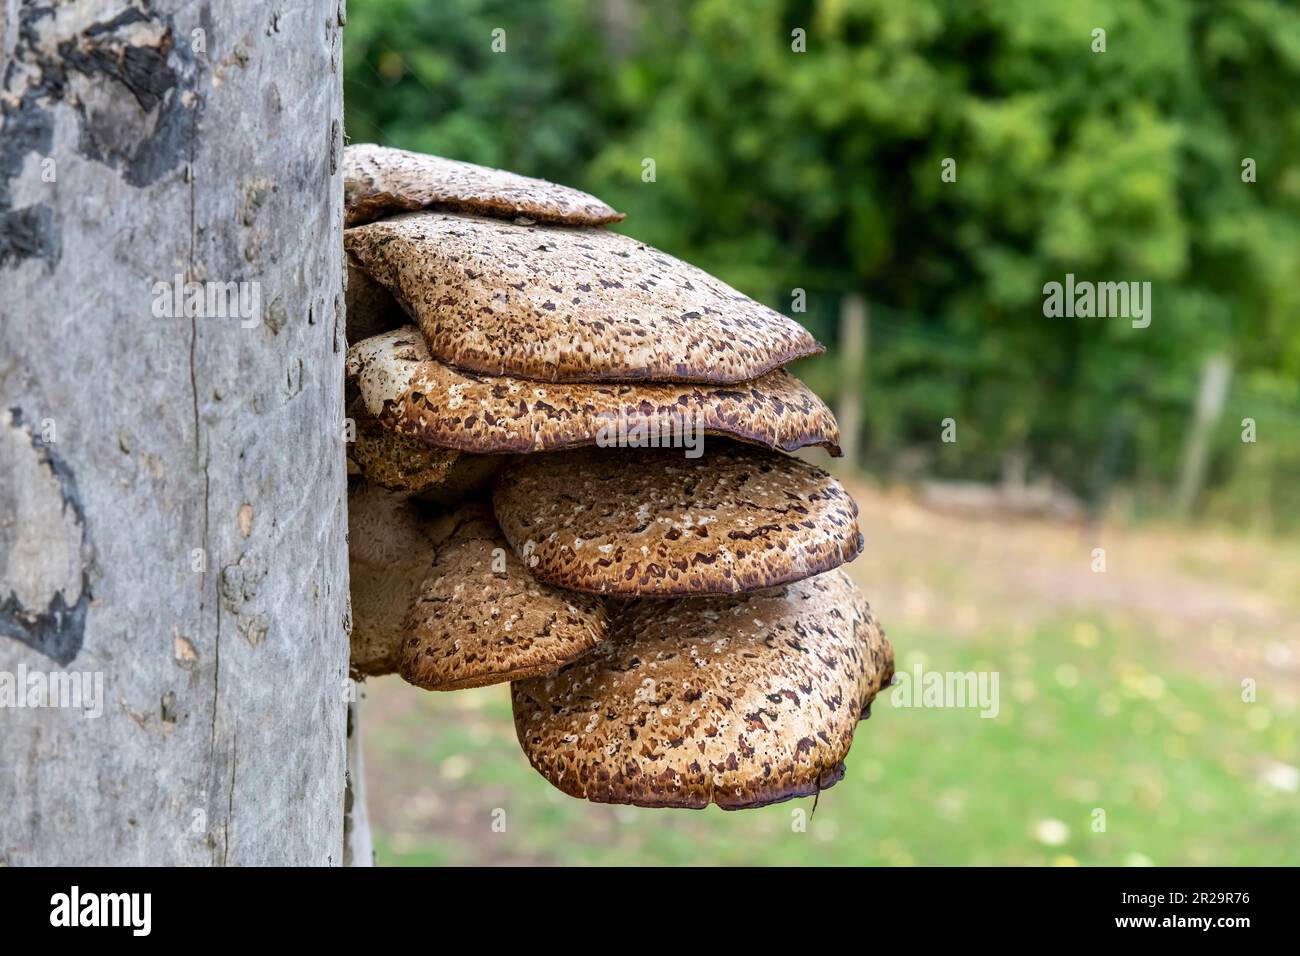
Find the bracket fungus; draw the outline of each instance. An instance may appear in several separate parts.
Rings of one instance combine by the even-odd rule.
[[[424,513],[416,501],[355,478],[348,479],[348,542],[352,625],[350,669],[354,676],[375,676],[396,671],[406,611],[433,567],[436,545],[449,531],[449,521],[436,521]]]
[[[357,144],[344,149],[345,221],[350,228],[397,212],[430,208],[449,208],[466,212],[583,226],[599,225],[621,220],[624,216],[595,197],[575,189],[489,167],[372,144]]]
[[[667,381],[724,384],[748,381],[796,359],[820,353],[824,349],[802,326],[697,268],[624,235],[597,229],[579,230],[563,226],[523,225],[497,219],[419,211],[346,230],[345,247],[358,263],[391,292],[416,321],[435,357],[468,371],[549,381]]]
[[[827,571],[855,558],[863,547],[855,503],[832,477],[805,461],[762,449],[718,441],[701,459],[665,455],[654,449],[594,449],[520,458],[500,475],[492,492],[496,515],[512,546],[535,576],[556,586],[619,597],[674,597],[747,591],[778,585]]]
[[[358,342],[348,349],[346,369],[366,412],[396,434],[410,436],[432,447],[481,454],[544,452],[587,445],[627,444],[630,437],[659,438],[664,446],[676,437],[724,436],[787,451],[818,445],[838,456],[839,429],[828,407],[805,385],[784,369],[774,370],[754,381],[730,385],[679,383],[554,383],[465,372],[431,357],[419,329],[410,325]]]
[[[856,506],[842,486],[819,468],[785,453],[812,445],[839,455],[839,429],[827,405],[783,366],[822,348],[803,327],[694,267],[602,226],[623,216],[587,193],[483,167],[368,144],[345,148],[349,413],[356,423],[349,493],[354,675],[396,674],[426,690],[454,690],[510,681],[518,741],[534,768],[560,790],[588,800],[654,807],[751,807],[818,793],[840,779],[857,722],[893,675],[893,651],[863,597],[842,567],[863,549]]]
[[[433,690],[456,690],[545,674],[584,655],[603,640],[607,630],[605,605],[591,596],[566,592],[535,581],[509,550],[490,512],[483,504],[470,503],[455,512],[453,530],[442,547],[404,622],[405,636],[399,657],[401,676],[414,685]]]
[[[356,424],[356,434],[349,450],[349,464],[369,482],[389,490],[403,492],[436,504],[455,504],[488,485],[505,460],[503,456],[469,454],[428,444],[416,437],[384,427],[358,403],[353,403],[350,416]]]
[[[841,779],[856,725],[878,691],[893,679],[893,653],[862,595],[839,569],[783,587],[724,598],[689,598],[665,603],[627,602],[613,615],[610,638],[589,655],[554,674],[515,683],[512,696],[518,739],[533,766],[561,791],[597,802],[699,808],[714,802],[725,809],[755,807],[820,792]]]

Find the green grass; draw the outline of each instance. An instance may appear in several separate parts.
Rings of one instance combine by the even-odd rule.
[[[397,772],[436,793],[437,806],[376,835],[379,863],[409,865],[488,862],[550,862],[570,864],[1080,864],[1085,865],[1300,864],[1300,799],[1285,778],[1268,782],[1269,767],[1298,764],[1295,698],[1273,694],[1263,680],[1255,704],[1241,701],[1241,674],[1198,672],[1190,660],[1170,661],[1169,648],[1116,619],[1061,618],[1035,630],[987,630],[971,640],[891,629],[901,671],[921,660],[926,670],[996,670],[1000,676],[1000,713],[992,720],[969,710],[907,709],[891,706],[891,690],[878,700],[870,720],[860,724],[844,781],[822,795],[815,815],[811,798],[751,811],[662,811],[594,806],[562,795],[531,770],[515,742],[506,691],[500,687],[455,695],[416,694],[383,727],[368,730],[373,789]],[[493,810],[505,811],[505,833],[492,830]],[[1105,811],[1105,832],[1093,832],[1096,809]],[[809,813],[804,833],[794,825]],[[384,684],[383,694],[405,690]]]

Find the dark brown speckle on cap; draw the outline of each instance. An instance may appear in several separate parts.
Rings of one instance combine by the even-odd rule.
[[[787,451],[819,444],[837,456],[839,431],[831,411],[807,386],[781,368],[752,381],[722,386],[680,383],[545,383],[524,379],[478,375],[460,371],[431,357],[417,327],[406,326],[350,346],[346,365],[349,382],[358,392],[367,412],[390,430],[437,447],[481,454],[544,452],[614,440],[618,435],[659,434],[678,428],[731,437]]]
[[[437,207],[508,218],[523,216],[536,221],[591,226],[622,220],[623,215],[589,194],[576,189],[471,163],[371,144],[353,144],[344,149],[345,225],[354,226],[398,212]]]
[[[349,461],[369,483],[389,490],[416,494],[441,485],[447,482],[461,453],[454,450],[430,446],[416,438],[385,427],[370,415],[361,400],[357,398],[349,408],[349,415],[355,426],[354,440],[348,447]]]
[[[400,301],[422,330],[431,353],[440,360],[475,373],[550,381],[668,381],[725,384],[752,380],[780,366],[823,350],[814,338],[797,323],[696,268],[629,237],[602,230],[577,230],[431,212],[405,214],[345,231],[347,251]]]
[[[713,802],[727,810],[754,807],[821,792],[840,780],[859,717],[893,676],[893,651],[861,594],[839,569],[780,588],[725,598],[694,598],[665,603],[626,602],[611,611],[610,638],[585,657],[554,674],[512,684],[512,698],[518,740],[535,769],[566,794],[598,802],[655,807],[702,808]]]
[[[593,596],[566,592],[537,582],[510,551],[488,508],[481,503],[465,505],[452,516],[454,529],[438,550],[436,560],[405,620],[399,672],[406,681],[429,690],[455,690],[503,682],[551,672],[586,653],[606,635],[606,611],[601,601]]]
[[[525,565],[541,580],[567,589],[624,597],[675,597],[705,593],[731,593],[773,586],[824,572],[856,557],[863,545],[854,502],[837,482],[820,469],[798,459],[756,447],[718,440],[707,443],[702,458],[688,459],[675,449],[594,448],[517,458],[499,474],[493,490],[494,511],[507,538]]]
[[[359,397],[349,407],[349,415],[355,426],[355,440],[348,444],[348,463],[350,472],[364,476],[368,483],[393,491],[419,496],[424,502],[444,506],[453,505],[487,487],[510,456],[500,455],[479,455],[433,446],[418,438],[382,425],[367,412]]]

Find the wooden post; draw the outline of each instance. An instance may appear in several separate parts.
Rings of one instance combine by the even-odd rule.
[[[4,4],[4,96],[0,98],[0,732],[0,862],[57,865],[341,864],[342,858],[348,650],[345,469],[343,439],[341,0],[294,3],[101,0],[73,5]],[[22,706],[9,694],[20,674],[28,692]]]
[[[839,333],[839,391],[836,414],[840,426],[844,465],[849,471],[860,466],[860,442],[862,426],[862,398],[867,370],[867,356],[869,345],[869,320],[866,302],[861,294],[854,293],[844,296],[841,302]]]
[[[1224,408],[1231,375],[1231,368],[1228,358],[1222,354],[1214,354],[1207,359],[1203,367],[1193,416],[1185,441],[1179,482],[1175,500],[1175,510],[1183,518],[1189,515],[1200,491],[1207,466],[1210,435]]]

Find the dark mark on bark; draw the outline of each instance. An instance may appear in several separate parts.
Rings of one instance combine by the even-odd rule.
[[[51,262],[57,261],[59,250],[59,235],[49,207],[41,205],[13,209],[10,182],[21,174],[25,158],[30,153],[46,156],[51,151],[53,124],[49,115],[35,106],[36,96],[28,92],[16,108],[0,99],[0,223],[0,267],[12,261],[30,258],[43,258]]]
[[[20,174],[29,154],[49,158],[53,148],[53,119],[49,108],[59,103],[69,106],[77,116],[79,129],[78,153],[121,173],[130,185],[144,187],[186,162],[189,144],[203,104],[194,57],[187,44],[174,43],[172,20],[147,9],[130,8],[73,36],[43,43],[36,24],[54,15],[53,6],[29,4],[19,6],[18,40],[3,75],[5,97],[0,100],[0,267],[35,257],[54,264],[61,253],[59,226],[50,207],[40,204],[14,209],[11,184]],[[91,79],[108,78],[105,98],[91,105],[69,89],[74,73]],[[121,30],[141,24],[157,25],[157,39],[152,43],[130,42]]]
[[[87,612],[91,599],[88,552],[89,548],[85,517],[74,476],[68,467],[41,438],[26,426],[20,409],[11,407],[9,426],[23,433],[37,453],[39,465],[47,468],[58,484],[64,512],[71,509],[80,532],[81,591],[74,605],[69,605],[62,590],[58,590],[43,609],[25,608],[11,588],[0,605],[0,634],[15,639],[64,666],[76,658],[83,644]]]

